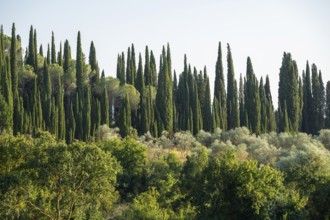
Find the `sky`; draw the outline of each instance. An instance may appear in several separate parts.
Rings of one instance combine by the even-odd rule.
[[[305,68],[307,59],[310,64],[315,63],[322,72],[324,83],[330,79],[330,1],[326,0],[202,0],[123,0],[119,1],[107,0],[58,0],[54,1],[40,0],[0,0],[0,22],[3,26],[5,34],[10,35],[13,21],[16,26],[16,33],[22,37],[23,47],[28,47],[28,37],[31,24],[37,31],[38,44],[43,44],[44,50],[51,41],[51,34],[54,30],[57,51],[60,43],[68,39],[71,45],[73,58],[75,58],[77,32],[81,31],[83,50],[87,58],[91,41],[94,43],[100,68],[105,70],[106,75],[116,76],[117,55],[134,43],[136,53],[141,52],[143,58],[146,44],[153,50],[158,64],[163,45],[170,44],[172,59],[172,67],[180,74],[183,70],[183,57],[187,54],[188,63],[200,70],[206,65],[210,78],[211,92],[213,94],[214,77],[218,46],[221,41],[224,69],[226,78],[227,64],[226,66],[227,43],[229,43],[232,51],[236,80],[242,72],[244,77],[246,73],[246,62],[248,55],[251,58],[255,74],[259,78],[268,74],[270,79],[274,105],[277,106],[278,83],[279,69],[281,65],[283,53],[288,51],[297,62],[300,76]]]

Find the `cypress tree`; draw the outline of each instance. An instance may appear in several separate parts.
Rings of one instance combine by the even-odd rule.
[[[43,48],[42,43],[39,48],[39,55],[43,57],[44,56],[43,53]]]
[[[131,49],[131,60],[130,58],[131,64],[130,62],[131,68],[130,67],[131,72],[131,84],[134,85],[135,85],[136,77],[136,64],[135,51],[134,44],[132,44]]]
[[[63,89],[62,85],[60,75],[58,76],[57,85],[58,85],[57,90],[56,102],[57,106],[58,119],[58,123],[57,130],[58,128],[57,136],[58,134],[57,138],[60,140],[64,140],[66,136],[66,124],[65,120],[64,101]]]
[[[274,109],[273,105],[271,92],[269,78],[267,74],[266,78],[265,87],[265,92],[267,100],[268,105],[267,108],[267,117],[268,121],[267,128],[267,132],[276,131],[276,123]]]
[[[157,86],[157,77],[156,62],[152,49],[150,52],[150,61],[151,77],[151,85],[155,87]]]
[[[16,31],[15,27],[15,23],[13,23],[12,28],[11,42],[10,53],[10,60],[11,80],[12,85],[13,103],[13,132],[15,136],[18,133],[23,131],[23,119],[24,113],[23,104],[18,92],[18,76],[17,57],[16,36],[15,31]]]
[[[127,54],[126,70],[126,83],[132,84],[133,82],[132,76],[131,63],[131,49],[132,48],[128,47]]]
[[[157,101],[157,106],[159,114],[159,119],[160,119],[159,123],[163,125],[164,129],[171,133],[173,130],[173,94],[172,96],[173,91],[172,76],[171,71],[168,64],[170,55],[169,46],[168,44],[167,50],[167,54],[166,55],[165,48],[164,46],[163,49],[161,59],[161,66],[159,74],[158,82],[159,82],[158,86],[156,99]],[[158,133],[161,133],[162,131],[158,125]]]
[[[254,73],[251,60],[249,56],[247,59],[246,86],[244,97],[245,99],[245,108],[247,113],[248,119],[249,124],[248,125],[252,132],[258,134],[260,133],[260,107],[261,109],[260,102],[259,90],[258,81]]]
[[[184,130],[189,130],[189,126],[190,108],[190,97],[188,81],[189,76],[186,55],[184,57],[184,70],[182,74],[180,75],[178,87],[177,98],[177,109],[178,119],[179,129]]]
[[[326,101],[326,97],[324,84],[323,82],[321,70],[319,72],[320,89],[320,96],[321,98],[319,118],[320,124],[320,129],[323,129],[324,127],[324,121]]]
[[[282,61],[282,65],[280,69],[280,75],[279,88],[278,92],[279,96],[279,106],[284,106],[284,102],[286,102],[288,118],[291,132],[298,132],[299,127],[300,115],[299,111],[301,111],[299,100],[299,94],[298,75],[298,71],[296,63],[292,58],[290,53],[284,53]],[[283,120],[278,123],[285,123]],[[283,109],[282,112],[286,112]],[[283,128],[285,126],[279,126]],[[279,130],[282,131],[284,130]]]
[[[130,134],[131,124],[131,112],[129,98],[127,94],[126,94],[121,108],[120,115],[120,133],[122,137],[124,137]]]
[[[91,100],[91,135],[94,135],[96,130],[101,124],[101,108],[100,101],[96,98],[92,97]]]
[[[84,141],[88,141],[90,140],[91,128],[91,91],[89,86],[88,85],[86,91],[85,89],[85,94],[83,100],[84,104],[83,111],[83,139]]]
[[[60,42],[60,49],[58,53],[57,61],[60,67],[61,66],[63,65],[62,52],[62,42]]]
[[[83,96],[83,57],[81,43],[81,35],[79,30],[77,40],[77,46],[76,63],[76,76],[77,92],[81,94],[80,95],[81,99]]]
[[[139,91],[140,95],[140,107],[138,110],[138,123],[137,127],[140,134],[144,134],[147,130],[148,119],[146,118],[147,116],[146,109],[146,105],[145,88],[143,71],[142,58],[141,54],[139,54],[139,57],[137,74],[135,86],[138,91]]]
[[[221,42],[219,42],[218,51],[218,55],[216,63],[215,74],[214,92],[214,96],[217,100],[219,104],[219,107],[217,108],[218,112],[213,112],[213,114],[218,114],[217,118],[219,118],[219,127],[224,130],[228,129],[227,128],[227,111],[226,94],[225,87],[223,70],[222,57]]]
[[[51,62],[50,55],[50,47],[48,43],[47,52],[47,65],[50,65],[51,64],[50,60]]]
[[[54,64],[56,63],[56,54],[55,43],[54,32],[52,31],[51,47],[51,63]]]
[[[43,71],[44,75],[43,80],[44,78],[43,85],[43,103],[42,107],[43,111],[43,116],[45,123],[45,125],[46,129],[50,131],[51,127],[51,114],[52,108],[51,104],[52,90],[52,86],[50,76],[48,69],[47,62],[45,58],[44,62],[44,66]]]
[[[212,129],[212,121],[211,104],[210,89],[209,76],[208,78],[206,67],[204,67],[204,79],[205,89],[204,104],[202,112],[203,118],[203,129],[206,131],[211,131]]]
[[[216,113],[219,112],[219,105],[218,101],[216,97],[214,97],[212,108],[212,128],[213,132],[216,128],[219,128],[220,124],[219,114]]]
[[[35,46],[34,51],[34,55],[35,59],[34,57],[35,63],[34,70],[37,75],[39,73],[38,64],[38,58],[37,43],[37,33],[35,28],[34,30],[34,48]]]
[[[124,59],[124,53],[121,54],[123,55],[118,54],[117,61],[117,79],[119,79],[121,85],[125,84],[125,61],[123,61]]]
[[[99,70],[98,63],[96,57],[96,52],[95,47],[93,41],[92,41],[90,46],[89,59],[89,64],[91,67],[92,72],[90,76],[90,85],[93,87],[90,89],[94,89],[95,86],[99,80]]]
[[[234,69],[231,51],[230,46],[231,45],[227,44],[227,51],[228,49],[227,58],[227,69],[228,67],[227,76],[227,117],[228,129],[233,129],[231,128],[239,127],[239,115],[238,108],[237,91],[237,87],[234,73]]]
[[[35,129],[43,128],[42,127],[43,123],[42,116],[42,110],[40,100],[40,96],[37,81],[37,77],[34,77],[34,83],[32,95],[32,125],[35,133]]]
[[[317,68],[315,64],[313,64],[312,67],[312,113],[311,117],[310,126],[311,130],[310,130],[312,134],[316,135],[321,128],[320,113],[321,115],[321,99],[322,101],[321,94],[321,85],[319,77]]]
[[[15,100],[15,99],[18,95],[18,76],[17,57],[17,51],[16,44],[15,23],[13,23],[12,30],[11,40],[10,59],[11,74],[12,90],[14,101],[14,107],[16,103]]]
[[[71,103],[67,106],[69,106],[69,113],[66,118],[67,124],[66,129],[67,127],[66,136],[66,143],[70,144],[71,142],[72,144],[75,134],[75,126],[76,128],[75,121],[75,117],[73,107],[73,105]]]
[[[71,50],[68,40],[66,40],[64,44],[64,48],[63,61],[63,69],[65,75],[67,73],[70,66],[71,54]]]
[[[243,126],[248,127],[248,123],[247,125],[246,120],[245,118],[246,112],[244,102],[245,104],[244,99],[244,86],[243,81],[242,74],[240,74],[239,87],[239,109],[240,121],[240,125]]]
[[[148,46],[146,46],[145,51],[145,57],[144,74],[144,78],[145,84],[146,86],[151,85],[152,85],[152,79],[151,70],[149,52]]]
[[[328,81],[326,85],[326,101],[325,116],[326,120],[325,118],[325,127],[326,129],[330,129],[330,81]]]
[[[108,95],[106,87],[104,87],[103,92],[101,99],[101,125],[105,125],[103,124],[109,125],[109,106]]]
[[[268,101],[266,95],[265,88],[263,83],[263,79],[261,76],[260,81],[259,88],[260,106],[261,106],[260,111],[261,112],[260,116],[260,132],[262,133],[266,133],[268,129],[268,120],[267,113]]]
[[[36,72],[37,64],[35,47],[34,32],[32,24],[30,28],[29,40],[28,51],[27,50],[28,55],[27,57],[26,64],[27,64],[33,67],[35,72]]]

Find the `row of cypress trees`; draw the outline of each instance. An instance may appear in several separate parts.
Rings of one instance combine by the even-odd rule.
[[[15,133],[34,133],[39,129],[51,131],[59,139],[64,139],[70,144],[74,139],[91,140],[97,128],[103,124],[119,127],[122,136],[129,135],[134,127],[140,135],[149,131],[153,136],[160,136],[163,131],[174,132],[185,129],[196,135],[201,130],[212,131],[216,128],[227,130],[244,125],[257,134],[275,131],[296,132],[300,131],[315,134],[321,129],[330,127],[330,82],[324,87],[321,73],[313,63],[311,72],[308,62],[301,78],[298,73],[297,65],[289,53],[284,53],[280,72],[278,110],[275,111],[272,100],[269,78],[258,80],[254,72],[251,59],[247,58],[246,76],[240,75],[238,83],[236,80],[230,44],[227,45],[227,85],[225,85],[221,43],[219,42],[215,73],[213,102],[211,100],[210,82],[206,67],[200,72],[188,63],[186,55],[184,59],[184,68],[181,74],[172,73],[170,46],[164,47],[160,56],[158,73],[154,54],[146,46],[144,64],[140,53],[138,57],[138,65],[136,65],[136,55],[134,45],[128,48],[126,58],[124,52],[118,55],[116,73],[120,86],[131,85],[140,93],[139,108],[131,109],[128,93],[121,98],[114,98],[109,94],[104,71],[100,74],[94,43],[91,42],[87,65],[82,51],[80,31],[78,32],[76,59],[72,59],[70,44],[66,39],[63,52],[61,43],[58,53],[56,50],[54,33],[52,33],[51,44],[47,48],[47,53],[44,57],[42,45],[37,50],[37,32],[31,25],[28,47],[24,58],[22,58],[21,38],[15,33],[15,24],[13,24],[11,37],[5,36],[1,27],[0,47],[0,132],[7,130]],[[31,76],[27,82],[19,84],[18,76],[25,78],[24,72],[29,72]],[[58,70],[55,74],[52,69]]]

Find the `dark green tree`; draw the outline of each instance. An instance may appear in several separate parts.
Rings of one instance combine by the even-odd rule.
[[[91,72],[89,79],[90,77],[90,83],[92,87],[93,90],[95,86],[99,80],[99,68],[96,56],[96,50],[93,41],[92,41],[90,46],[89,59],[89,65],[91,66],[92,74]]]
[[[153,86],[157,86],[157,77],[156,62],[152,49],[150,52],[150,61],[151,77],[151,85]]]
[[[47,58],[46,56],[47,60],[47,65],[50,65],[51,63],[50,49],[50,45],[48,43],[47,52]]]
[[[122,55],[118,54],[117,61],[117,79],[119,79],[121,85],[125,84],[125,62],[124,53],[120,54]]]
[[[230,46],[231,45],[227,44],[227,51],[228,49],[227,58],[227,70],[228,68],[227,75],[227,120],[228,126],[227,124],[228,129],[232,129],[238,127],[239,127],[239,112],[238,105],[237,88],[237,84],[235,78],[233,61]]]
[[[158,79],[159,84],[158,84],[156,100],[161,123],[164,127],[164,129],[171,133],[173,130],[173,94],[172,96],[173,90],[172,75],[171,70],[169,67],[169,59],[170,55],[169,44],[167,47],[167,52],[165,52],[165,47],[163,47],[163,51],[162,52],[160,69]],[[159,128],[158,133],[159,133],[163,132]]]
[[[82,100],[84,104],[83,107],[83,140],[86,141],[90,141],[91,129],[91,90],[89,86],[87,84],[87,88],[85,89],[84,96]]]
[[[321,84],[318,72],[317,67],[314,63],[312,66],[312,112],[310,124],[310,132],[315,135],[317,134],[320,129],[322,129],[322,122],[323,124],[322,116],[320,116],[322,113],[322,93]]]
[[[206,131],[211,131],[212,129],[212,121],[211,104],[210,89],[209,76],[208,78],[206,67],[204,67],[204,77],[205,91],[204,102],[204,106],[202,107],[203,123],[203,129]]]
[[[330,129],[330,81],[328,81],[326,85],[326,100],[325,117],[325,127],[326,129]]]
[[[268,118],[267,125],[267,132],[276,131],[276,124],[274,108],[272,98],[270,86],[270,83],[268,75],[266,77],[265,88],[265,92],[267,100],[268,105],[267,108],[267,120]]]
[[[54,32],[52,31],[51,47],[51,62],[52,64],[56,63],[56,54],[55,43]]]
[[[214,98],[216,98],[218,102],[219,106],[217,109],[218,111],[212,113],[218,115],[217,118],[219,118],[219,125],[216,126],[219,127],[224,130],[227,130],[227,105],[225,85],[223,69],[222,58],[221,42],[219,42],[218,51],[218,55],[216,63],[215,73],[214,92]]]
[[[249,125],[248,123],[248,128],[250,128],[253,133],[259,134],[260,132],[260,122],[261,114],[260,110],[261,108],[260,103],[259,88],[258,81],[255,75],[250,57],[248,57],[247,60],[246,84],[245,95],[244,93],[245,103],[245,108],[247,113],[248,119]]]
[[[65,115],[64,102],[64,98],[63,89],[60,76],[58,76],[57,83],[57,88],[56,101],[58,117],[58,124],[57,128],[58,130],[57,135],[57,139],[62,140],[64,140],[66,136],[66,124],[65,119],[66,119]]]
[[[48,130],[52,129],[51,128],[51,111],[52,105],[51,107],[52,95],[52,87],[51,78],[49,73],[46,58],[44,61],[44,66],[43,71],[44,75],[43,80],[44,78],[43,87],[43,92],[42,97],[43,103],[42,101],[43,116],[45,123],[45,128]]]
[[[64,44],[64,48],[63,61],[63,70],[65,74],[66,74],[69,68],[71,59],[71,49],[69,43],[69,42],[67,39]]]
[[[63,64],[63,60],[62,53],[63,55],[62,48],[62,42],[60,42],[60,49],[57,55],[57,59],[58,65],[62,66]]]
[[[239,108],[240,122],[240,126],[243,126],[248,127],[247,118],[245,117],[247,112],[246,111],[245,106],[244,93],[245,93],[244,89],[244,85],[243,81],[242,74],[240,74],[239,87]]]
[[[292,58],[290,53],[284,53],[282,61],[282,65],[280,69],[278,96],[279,106],[285,107],[284,102],[286,102],[288,118],[290,127],[290,132],[298,132],[299,128],[299,124],[300,118],[299,119],[301,109],[299,99],[299,92],[298,71],[296,62]],[[283,120],[278,122],[281,124],[280,128],[284,128],[283,124],[286,124]],[[281,112],[286,112],[283,108]],[[280,130],[280,132],[282,131],[284,130]]]
[[[27,64],[33,67],[35,72],[36,72],[37,64],[35,47],[34,30],[32,24],[30,28],[29,40],[28,51],[27,50],[28,56],[26,61],[26,65]]]
[[[119,125],[120,129],[120,133],[122,137],[124,137],[130,134],[131,126],[131,111],[129,99],[128,95],[126,94],[121,108],[120,115],[120,123]]]
[[[110,125],[109,122],[109,106],[108,93],[106,87],[104,87],[101,99],[101,104],[100,102],[101,108],[101,125],[107,124],[105,125]]]

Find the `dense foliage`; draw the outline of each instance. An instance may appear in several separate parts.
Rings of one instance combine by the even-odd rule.
[[[46,132],[37,131],[34,139],[27,135],[14,136],[5,134],[0,136],[0,164],[1,168],[0,215],[1,219],[110,219],[246,219],[299,219],[303,218],[314,219],[326,218],[330,216],[330,175],[330,147],[329,143],[330,130],[322,130],[320,136],[312,137],[303,133],[293,135],[285,133],[268,133],[257,137],[244,127],[225,132],[218,129],[213,133],[202,131],[197,134],[196,138],[188,132],[178,132],[172,135],[165,131],[160,138],[155,139],[148,134],[138,137],[128,136],[122,140],[116,131],[104,126],[97,131],[99,139],[93,144],[76,141],[68,145]]]

